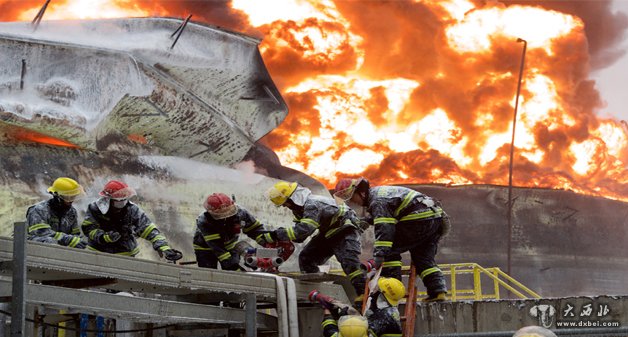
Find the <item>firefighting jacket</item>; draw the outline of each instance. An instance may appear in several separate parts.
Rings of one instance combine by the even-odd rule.
[[[245,209],[238,207],[237,213],[233,216],[223,219],[215,219],[206,212],[202,213],[196,220],[196,231],[193,240],[193,245],[195,250],[206,250],[213,251],[221,264],[232,259],[232,256],[238,256],[235,247],[238,241],[240,232],[255,240],[259,240],[260,237],[268,232],[264,227],[264,225]]]
[[[402,330],[399,312],[396,307],[385,307],[387,308],[377,309],[369,315],[367,315],[368,327],[368,337],[402,337]],[[339,331],[336,319],[330,314],[325,314],[321,325],[324,337],[342,337]]]
[[[411,227],[418,225],[417,221],[432,219],[442,217],[444,213],[438,202],[434,199],[421,193],[408,188],[395,186],[380,186],[371,188],[370,187],[368,199],[368,209],[373,219],[375,235],[374,252],[373,256],[378,257],[386,257],[392,248],[396,230],[401,230],[404,235],[397,237],[403,237],[405,242],[410,242],[415,241],[416,235]]]
[[[28,208],[26,216],[27,220],[28,240],[50,243],[57,243],[64,246],[75,247],[81,240],[76,209],[73,207],[60,207],[55,200],[51,199],[38,203]]]
[[[369,336],[378,337],[402,337],[402,328],[400,316],[397,306],[392,306],[387,303],[384,305],[380,305],[377,299],[380,296],[381,292],[377,291],[371,295],[371,305],[365,313],[369,327]]]
[[[287,228],[277,228],[276,234],[279,241],[288,241],[302,242],[316,230],[319,229],[319,235],[323,235],[327,238],[331,237],[349,227],[354,227],[359,229],[358,224],[359,222],[356,213],[350,208],[345,205],[337,205],[335,201],[331,198],[315,195],[310,195],[304,204],[302,214],[293,211],[295,225]]]
[[[102,214],[97,205],[96,202],[92,202],[88,207],[81,229],[88,238],[88,244],[87,249],[104,252],[130,256],[134,256],[139,253],[139,249],[136,237],[149,240],[156,251],[163,251],[171,249],[164,235],[162,235],[156,226],[140,207],[130,201],[120,211],[115,211],[111,208],[106,214]],[[116,241],[112,243],[107,233],[111,231],[117,232],[122,236]]]

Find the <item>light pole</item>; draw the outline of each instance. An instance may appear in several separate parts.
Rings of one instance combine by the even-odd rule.
[[[517,42],[523,42],[523,48],[522,52],[519,76],[516,94],[512,128],[512,135],[510,151],[509,177],[508,190],[508,216],[507,214],[508,228],[507,253],[507,274],[511,274],[511,262],[512,240],[512,208],[513,204],[512,197],[512,180],[513,166],[514,148],[515,132],[517,115],[517,111],[524,67],[525,61],[525,57],[527,46],[527,41],[518,37]]]

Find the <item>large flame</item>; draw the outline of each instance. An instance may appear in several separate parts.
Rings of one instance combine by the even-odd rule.
[[[167,1],[54,1],[44,18],[78,18],[193,13],[196,19],[250,33],[259,32],[264,36],[260,49],[268,67],[289,105],[290,113],[281,126],[262,140],[279,154],[282,164],[305,172],[332,186],[338,176],[366,176],[376,183],[507,184],[513,115],[524,44],[517,39],[525,40],[527,49],[517,116],[513,181],[515,186],[557,188],[628,201],[628,128],[617,120],[600,118],[603,102],[590,77],[592,41],[587,40],[585,21],[572,11],[550,9],[549,4],[533,6],[507,5],[492,1],[484,5],[464,0],[385,1],[277,0],[271,3],[257,0],[233,0],[229,3],[211,2],[197,5]],[[1,19],[31,19],[39,8],[32,3]],[[0,9],[8,7],[5,1],[0,0]],[[85,3],[98,4],[86,10]]]

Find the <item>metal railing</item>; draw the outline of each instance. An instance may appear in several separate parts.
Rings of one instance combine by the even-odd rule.
[[[476,263],[459,263],[457,264],[439,264],[439,267],[445,276],[449,276],[449,281],[450,289],[447,295],[447,299],[452,301],[463,300],[474,300],[497,299],[501,299],[501,294],[500,290],[505,289],[517,297],[522,299],[533,298],[541,298],[541,296],[513,278],[498,267],[493,267],[485,268]],[[492,283],[492,292],[484,292],[483,281],[487,279]],[[410,266],[402,266],[402,274],[406,274],[410,271]],[[417,291],[417,297],[426,297],[427,293],[424,291]],[[344,275],[343,270],[332,270],[329,272]],[[462,280],[463,276],[471,276],[470,279]]]
[[[541,298],[541,296],[513,278],[498,267],[493,267],[485,268],[476,263],[460,263],[458,264],[441,264],[439,266],[443,273],[450,276],[450,290],[447,295],[448,299],[453,301],[460,300],[466,300],[501,299],[500,290],[503,288],[519,298]],[[460,286],[463,281],[459,280],[459,276],[466,276],[471,275],[471,288],[461,288]],[[482,281],[487,278],[490,283],[492,280],[492,292],[486,294],[483,290]],[[419,292],[419,295],[426,295],[426,292]],[[406,270],[410,267],[404,267]]]

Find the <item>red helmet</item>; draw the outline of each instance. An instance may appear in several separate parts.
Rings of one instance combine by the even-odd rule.
[[[360,190],[361,191],[369,189],[369,182],[364,178],[353,179],[347,178],[343,178],[338,181],[335,187],[335,191],[334,196],[345,201],[351,199],[356,190]]]
[[[232,216],[237,213],[237,207],[232,199],[223,193],[215,193],[208,196],[204,203],[204,207],[211,216],[215,219],[224,219]]]
[[[112,180],[107,183],[99,194],[102,196],[110,197],[111,199],[118,200],[122,200],[130,198],[136,194],[135,190],[131,187],[130,187],[125,183],[120,181]]]

